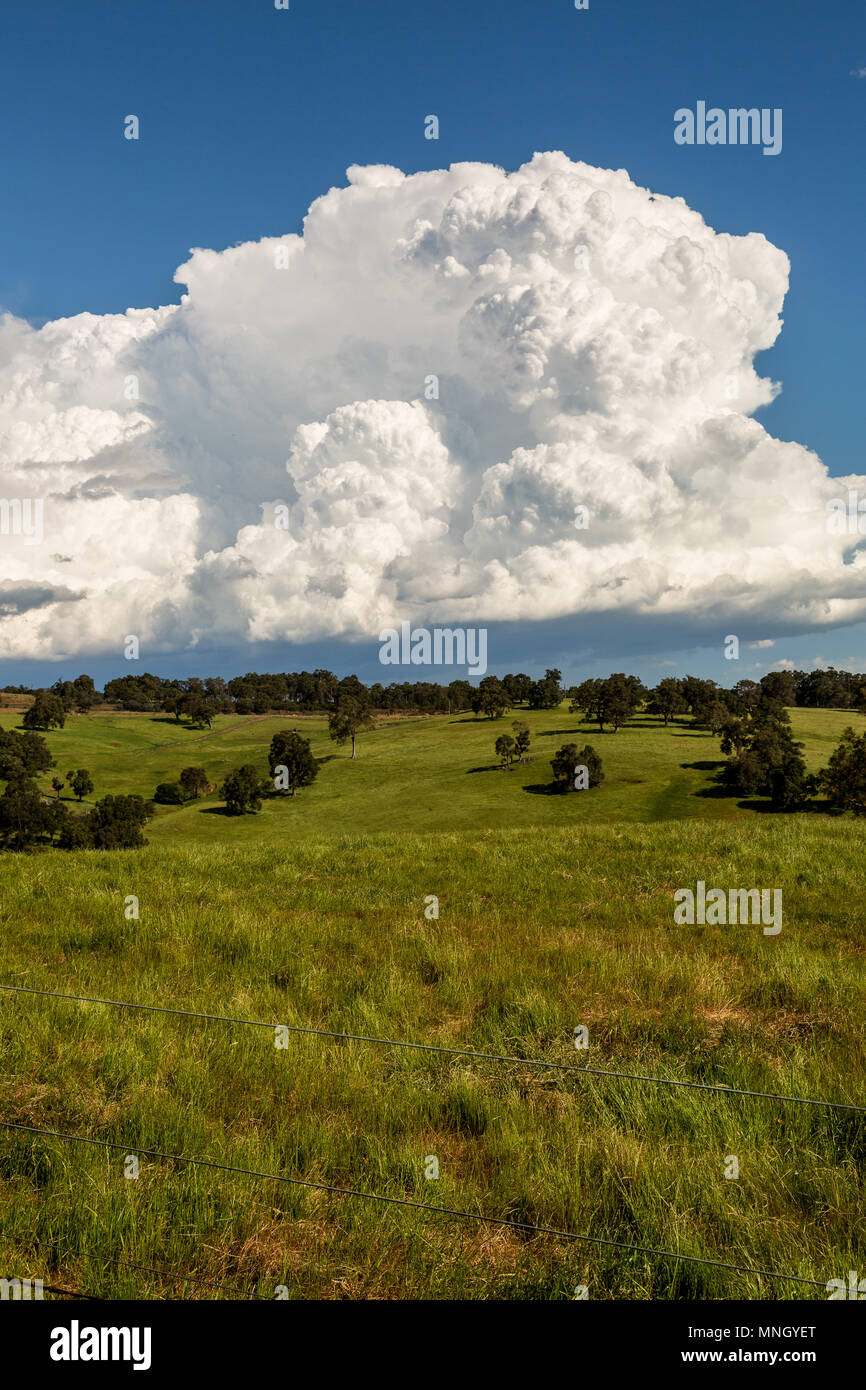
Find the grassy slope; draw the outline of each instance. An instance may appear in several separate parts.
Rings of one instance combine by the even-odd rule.
[[[248,819],[225,818],[216,795],[182,809],[162,808],[148,833],[153,842],[216,843],[283,842],[325,833],[458,830],[484,827],[559,826],[600,821],[653,821],[698,816],[710,819],[753,819],[753,812],[716,793],[712,770],[721,763],[718,740],[686,723],[663,728],[660,719],[644,715],[616,734],[601,734],[562,707],[558,712],[516,712],[531,726],[533,762],[501,773],[493,747],[499,732],[510,732],[511,718],[493,721],[464,716],[394,721],[358,738],[358,759],[329,740],[325,718],[297,717],[293,723],[311,740],[315,756],[324,759],[317,781],[292,802],[284,797],[267,801],[252,831]],[[267,773],[267,749],[274,731],[294,724],[284,717],[220,717],[213,732],[193,731],[163,716],[72,717],[65,728],[47,736],[61,773],[78,765],[90,768],[98,795],[126,791],[152,796],[158,781],[174,780],[184,765],[202,765],[217,786],[228,770],[250,760]],[[549,795],[550,759],[562,743],[588,741],[602,754],[606,779],[602,789],[583,796]],[[793,711],[794,730],[804,742],[810,769],[824,764],[844,727],[859,718],[847,711]]]
[[[570,1038],[577,1023],[590,1027],[590,1066],[863,1102],[862,897],[863,827],[845,818],[758,816],[727,799],[685,797],[683,762],[714,759],[714,741],[644,727],[600,739],[610,780],[597,794],[556,798],[520,790],[548,776],[540,761],[512,774],[466,771],[489,763],[495,726],[439,721],[408,722],[368,736],[354,766],[341,749],[305,797],[236,821],[190,809],[160,817],[143,852],[0,857],[0,979],[80,993],[578,1063]],[[5,1117],[24,1122],[476,1211],[825,1280],[864,1265],[863,1118],[815,1109],[296,1036],[287,1052],[275,1052],[269,1031],[0,995]],[[145,1162],[138,1182],[124,1180],[122,1154],[5,1133],[0,1139],[1,1266],[110,1296],[197,1296],[195,1287],[116,1267],[116,1255],[186,1275],[308,1296],[568,1297],[584,1282],[593,1297],[821,1297],[820,1291],[540,1237],[236,1177]],[[211,741],[150,719],[89,719],[50,737],[61,766],[89,765],[101,792],[148,789],[189,762],[203,762],[213,778],[263,746],[281,721],[228,722]],[[784,931],[765,938],[757,927],[674,927],[673,891],[701,876],[710,884],[783,888]],[[801,711],[795,724],[817,766],[851,715]],[[557,746],[573,721],[552,714],[531,716],[539,744]],[[647,825],[634,822],[667,812],[728,819]],[[140,897],[141,921],[123,919],[126,895]],[[424,897],[439,895],[440,920],[424,919]],[[439,1182],[424,1181],[424,1158],[439,1157]],[[740,1180],[724,1180],[727,1154],[740,1157]],[[347,837],[351,825],[400,833]],[[334,751],[318,725],[318,752]]]

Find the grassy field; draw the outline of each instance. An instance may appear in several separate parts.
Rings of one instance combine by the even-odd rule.
[[[213,731],[192,730],[166,716],[114,715],[72,716],[64,729],[47,736],[61,773],[82,766],[89,768],[96,788],[90,800],[108,793],[135,792],[150,798],[159,782],[175,780],[184,765],[203,766],[217,788],[229,770],[250,761],[267,775],[267,749],[276,730],[294,726],[310,739],[315,757],[323,760],[317,780],[294,799],[274,795],[256,817],[226,818],[217,794],[181,808],[161,807],[147,834],[154,843],[212,844],[260,842],[284,845],[301,837],[363,832],[464,830],[568,825],[595,822],[651,822],[692,818],[753,820],[760,803],[750,807],[720,792],[714,777],[723,763],[717,739],[683,721],[664,729],[660,718],[642,715],[615,734],[599,731],[562,708],[558,711],[516,713],[530,725],[532,762],[501,772],[493,747],[498,734],[511,731],[511,717],[495,721],[465,715],[393,720],[358,738],[358,758],[329,739],[325,717],[218,716]],[[588,742],[602,755],[605,775],[604,787],[582,796],[552,793],[550,760],[564,742]],[[797,710],[791,713],[811,771],[824,764],[846,725],[857,724],[859,715],[841,711]],[[9,729],[18,721],[0,713],[0,723]],[[46,792],[56,770],[42,781]]]
[[[297,721],[325,761],[316,784],[294,801],[268,801],[259,817],[225,818],[215,800],[159,815],[141,852],[0,856],[0,982],[607,1070],[864,1104],[863,867],[866,830],[848,817],[770,815],[713,792],[718,743],[706,734],[649,720],[601,737],[558,712],[530,716],[536,761],[510,773],[497,772],[491,746],[502,726],[465,718],[399,721],[361,738],[355,764],[316,718]],[[115,1150],[0,1130],[0,1269],[106,1297],[231,1297],[236,1288],[268,1298],[282,1284],[293,1298],[569,1298],[584,1284],[591,1298],[822,1298],[821,1289],[249,1177],[143,1157],[138,1179],[123,1176],[128,1145],[766,1270],[823,1282],[864,1267],[863,1114],[300,1034],[277,1051],[271,1029],[0,993],[4,1119],[117,1143]],[[89,766],[97,791],[152,791],[187,764],[204,765],[213,781],[244,760],[260,761],[279,719],[223,719],[210,737],[149,717],[89,716],[48,737],[60,768]],[[782,888],[783,931],[764,937],[759,926],[675,926],[673,893],[703,877],[707,885]],[[561,742],[588,738],[603,755],[607,780],[597,792],[549,796],[549,759]],[[823,763],[851,714],[802,710],[793,716],[812,768]],[[589,1028],[589,1053],[573,1048],[575,1026]],[[139,920],[124,918],[128,896],[139,898]],[[429,894],[439,897],[439,919],[424,917]],[[739,1159],[739,1179],[724,1177],[730,1155]]]

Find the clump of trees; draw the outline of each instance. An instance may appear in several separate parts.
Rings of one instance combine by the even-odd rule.
[[[546,670],[544,678],[531,684],[528,694],[527,701],[530,709],[556,709],[561,702],[563,697],[561,670],[554,668],[550,668]]]
[[[71,817],[64,823],[59,842],[61,848],[83,848],[91,847],[104,850],[138,848],[147,844],[142,832],[144,826],[154,813],[152,805],[137,794],[124,795],[109,795],[100,799],[86,815]]]
[[[157,787],[153,798],[156,803],[168,805],[181,805],[205,795],[210,789],[210,783],[205,769],[200,767],[189,767],[182,770],[177,781],[160,783]]]
[[[604,731],[605,724],[611,724],[614,734],[640,709],[649,694],[638,678],[624,673],[614,673],[606,679],[592,678],[571,689],[569,711],[573,713],[582,713],[586,719],[598,723],[600,732]]]
[[[476,716],[482,715],[493,719],[500,718],[512,708],[512,702],[503,682],[494,676],[486,676],[480,682],[473,694],[471,702],[471,707]]]
[[[311,750],[310,741],[302,736],[295,730],[283,730],[273,736],[269,750],[268,763],[275,790],[280,791],[290,791],[293,799],[299,789],[311,784],[318,774],[319,766]]]
[[[515,735],[502,734],[495,741],[495,751],[499,757],[501,767],[508,768],[515,761],[523,762],[528,760],[528,752],[530,744],[530,732],[529,727],[524,721],[516,720],[511,724]]]
[[[725,700],[725,712],[720,722],[721,751],[729,757],[722,779],[733,791],[745,796],[767,796],[776,810],[790,810],[802,804],[813,789],[802,754],[803,745],[794,740],[790,719],[776,686],[742,681],[732,694],[733,712]]]
[[[51,687],[51,693],[60,699],[64,712],[69,713],[74,710],[81,714],[87,714],[92,706],[98,702],[99,698],[93,679],[88,675],[82,674],[73,681],[59,680]]]
[[[562,746],[551,761],[554,783],[563,793],[572,790],[588,789],[600,785],[604,778],[601,758],[590,744],[580,749],[573,742]]]
[[[261,809],[262,798],[268,789],[268,784],[264,782],[253,764],[245,764],[227,775],[220,790],[220,794],[226,804],[226,813],[230,815],[255,814]]]

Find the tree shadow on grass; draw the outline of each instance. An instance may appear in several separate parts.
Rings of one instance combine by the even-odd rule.
[[[584,725],[573,728],[539,731],[533,735],[538,738],[549,737],[564,737],[570,735],[586,736],[589,732],[599,736],[601,732],[595,726],[589,725]]]
[[[560,786],[554,783],[536,784],[524,785],[522,789],[525,792],[537,795],[560,796],[565,794]]]

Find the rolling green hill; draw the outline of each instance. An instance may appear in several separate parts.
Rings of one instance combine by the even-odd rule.
[[[323,761],[316,782],[293,800],[285,796],[268,799],[258,817],[224,817],[216,795],[182,808],[161,808],[147,832],[153,842],[202,844],[256,841],[279,844],[298,837],[357,832],[427,831],[567,825],[592,822],[754,818],[755,811],[720,793],[713,776],[723,762],[717,739],[683,721],[664,728],[659,718],[642,714],[620,731],[602,733],[562,707],[557,711],[522,711],[497,721],[470,716],[394,719],[359,737],[357,760],[330,740],[324,716],[218,716],[213,731],[192,730],[163,715],[70,716],[64,729],[46,735],[61,773],[81,765],[90,769],[96,787],[91,800],[107,793],[135,792],[150,798],[159,782],[174,780],[185,765],[203,766],[217,788],[230,769],[251,761],[267,775],[267,749],[276,730],[296,726],[311,742],[315,756]],[[550,759],[565,742],[591,743],[604,759],[604,787],[582,794],[552,795]],[[847,711],[793,710],[794,732],[804,743],[810,771],[825,763],[843,729],[861,718]],[[522,718],[531,726],[533,762],[500,772],[493,745],[499,733],[511,731],[512,716]]]

